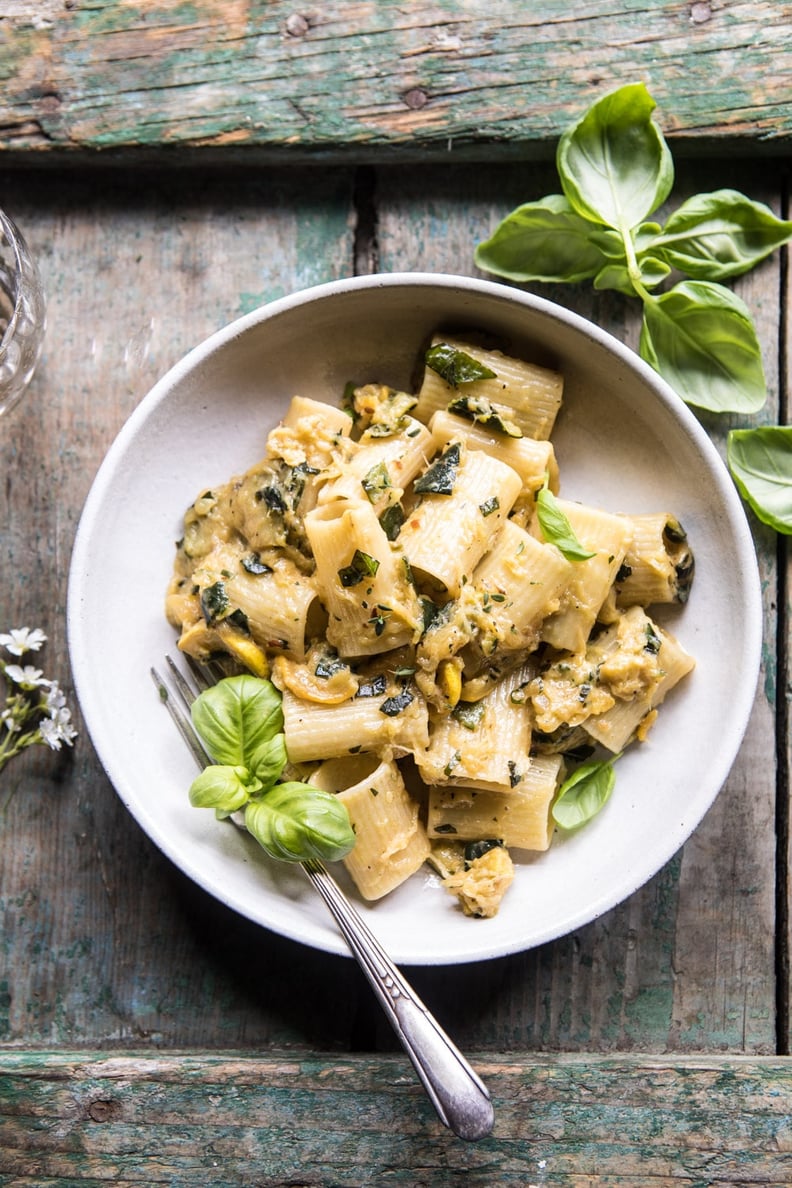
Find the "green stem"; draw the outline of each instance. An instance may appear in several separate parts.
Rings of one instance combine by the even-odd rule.
[[[637,259],[634,242],[629,229],[621,228],[621,235],[627,263],[629,277],[634,289],[644,304],[652,303],[656,299],[643,285],[640,268]]]

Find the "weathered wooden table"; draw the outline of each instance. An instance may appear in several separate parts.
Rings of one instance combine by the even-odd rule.
[[[83,731],[73,752],[27,751],[0,776],[0,1184],[304,1185],[761,1184],[792,1184],[792,1069],[789,1063],[789,576],[786,542],[754,524],[765,597],[765,664],[748,733],[732,775],[702,825],[671,863],[625,903],[581,931],[532,952],[462,968],[409,970],[418,990],[485,1076],[497,1105],[493,1137],[471,1146],[440,1126],[353,962],[311,951],[247,924],[194,887],[155,850],[117,800]],[[783,212],[788,198],[792,107],[792,5],[774,0],[655,0],[550,2],[321,3],[302,9],[277,1],[6,0],[0,7],[0,204],[20,223],[43,268],[50,314],[44,359],[25,401],[0,424],[0,631],[26,624],[48,632],[43,666],[70,688],[63,615],[70,549],[84,497],[108,445],[153,381],[208,332],[272,298],[323,280],[380,269],[473,272],[472,248],[512,206],[556,189],[552,153],[560,129],[606,89],[642,78],[653,92],[678,165],[674,202],[697,190],[733,186]],[[787,419],[789,272],[779,254],[736,284],[759,326],[770,391],[766,420]],[[543,291],[635,344],[637,313],[626,299],[580,287]],[[726,419],[705,421],[722,447]]]

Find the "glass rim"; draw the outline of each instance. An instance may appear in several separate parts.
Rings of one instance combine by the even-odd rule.
[[[23,254],[23,238],[13,219],[0,208],[0,227],[7,242],[12,248],[17,279],[13,311],[0,338],[0,354],[4,353],[8,344],[14,335],[22,301],[22,282],[25,269],[25,260]]]

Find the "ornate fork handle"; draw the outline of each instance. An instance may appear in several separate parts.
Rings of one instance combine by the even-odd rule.
[[[494,1111],[487,1088],[390,959],[352,904],[320,861],[311,858],[301,864],[309,879],[326,904],[353,954],[376,994],[442,1122],[461,1138],[471,1140],[481,1139],[490,1133],[494,1122]],[[153,667],[151,672],[160,697],[200,768],[210,761],[195,733],[183,706],[188,707],[196,695],[169,655],[165,657],[177,696]],[[196,679],[203,681],[202,675],[194,672]]]
[[[462,1139],[477,1140],[490,1133],[494,1120],[493,1107],[486,1087],[401,974],[321,862],[309,859],[301,864],[330,911],[390,1020],[442,1122]]]

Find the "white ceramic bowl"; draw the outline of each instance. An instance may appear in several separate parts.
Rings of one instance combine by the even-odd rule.
[[[395,960],[408,964],[471,962],[529,948],[580,927],[624,899],[662,867],[697,826],[727,777],[743,736],[755,692],[761,642],[761,606],[754,550],[740,502],[716,451],[691,413],[660,378],[629,349],[580,317],[545,301],[495,283],[439,275],[393,274],[330,283],[280,300],[239,319],[190,352],[146,395],[109,450],[84,507],[71,564],[68,622],[74,677],[87,728],[110,779],[139,824],[173,862],[219,900],[265,927],[328,952],[347,953],[342,939],[300,870],[269,861],[253,840],[188,804],[187,790],[196,770],[154,690],[148,667],[174,648],[174,635],[163,616],[163,601],[183,512],[201,490],[240,472],[262,455],[266,434],[296,392],[336,403],[348,379],[408,385],[420,349],[431,330],[475,328],[495,334],[512,354],[559,366],[565,376],[565,401],[554,435],[564,495],[617,511],[676,513],[688,532],[697,563],[691,600],[662,617],[697,660],[697,668],[669,698],[645,743],[619,760],[616,789],[606,808],[586,828],[557,840],[548,852],[520,863],[514,885],[494,920],[467,919],[429,873],[419,873],[393,895],[362,910]]]

